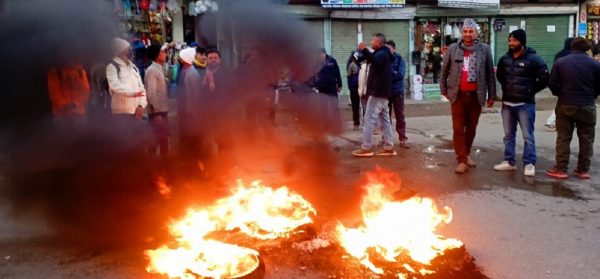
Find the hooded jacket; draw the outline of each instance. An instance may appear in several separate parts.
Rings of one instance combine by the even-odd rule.
[[[342,88],[342,80],[338,64],[336,60],[332,56],[327,55],[326,60],[320,70],[317,74],[314,80],[313,85],[319,92],[324,94],[337,96],[338,88]]]
[[[558,105],[595,106],[595,99],[600,95],[600,63],[583,52],[572,52],[571,54],[556,60],[551,73],[548,86],[551,90],[553,95],[558,96]]]
[[[548,83],[549,74],[547,66],[541,57],[537,55],[535,50],[526,46],[524,52],[516,59],[510,51],[503,55],[498,62],[496,76],[502,87],[502,100],[514,103],[524,103],[535,104],[535,94],[545,88]]]
[[[388,47],[383,46],[371,53],[366,47],[361,52],[364,58],[370,65],[367,80],[367,87],[366,92],[368,96],[383,98],[388,98],[391,96],[392,82],[392,71],[391,64],[394,59],[394,56]]]

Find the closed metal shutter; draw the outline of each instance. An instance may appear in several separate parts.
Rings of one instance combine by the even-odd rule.
[[[563,48],[564,40],[568,37],[569,15],[549,15],[547,16],[535,16],[527,17],[526,19],[527,45],[535,49],[538,54],[542,57],[548,66],[549,70],[552,67],[555,54]],[[554,32],[548,32],[549,27],[555,29]]]
[[[349,90],[347,86],[347,71],[346,64],[351,52],[352,51],[357,49],[357,20],[334,20],[332,23],[332,51],[331,55],[337,60],[340,70],[344,86],[342,92],[345,94],[349,94]]]
[[[510,26],[515,26],[520,27],[520,23],[521,17],[502,17],[505,21],[504,27],[502,31],[496,31],[495,36],[495,55],[494,55],[496,63],[493,65],[497,65],[499,60],[508,50],[508,37],[510,33]]]
[[[409,70],[408,58],[409,40],[409,22],[406,20],[389,20],[385,21],[363,21],[363,40],[370,46],[372,34],[378,33],[382,33],[386,36],[387,40],[393,40],[396,44],[397,51],[402,57],[406,66],[405,83],[405,88],[404,92],[408,92],[407,88],[408,84],[407,80],[409,76],[408,74]]]
[[[404,20],[395,20],[393,21],[390,20],[386,21],[363,21],[363,39],[369,46],[370,44],[372,34],[378,33],[382,33],[386,35],[387,40],[393,40],[396,44],[397,50],[407,64],[408,59],[409,35],[409,25],[408,21]]]

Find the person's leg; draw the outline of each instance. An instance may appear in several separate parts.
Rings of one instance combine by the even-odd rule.
[[[404,94],[400,94],[395,100],[393,106],[394,104],[394,110],[396,121],[396,130],[399,136],[399,138],[401,142],[405,142],[407,140],[406,131],[406,125],[404,111],[404,102],[405,102],[404,98]]]
[[[380,104],[381,112],[379,115],[381,124],[381,128],[383,133],[384,145],[384,150],[389,150],[393,149],[393,135],[391,122],[389,112],[389,100],[384,98],[376,98]]]
[[[523,162],[524,166],[530,164],[535,165],[537,160],[535,141],[534,129],[535,121],[535,104],[527,104],[519,106],[518,115],[518,119],[521,129],[523,136],[524,143],[523,158]]]
[[[352,117],[354,126],[359,126],[360,124],[360,105],[361,103],[360,98],[358,94],[358,90],[356,89],[350,91],[350,97],[352,108]]]
[[[583,172],[588,173],[593,153],[593,146],[595,138],[596,114],[596,106],[590,106],[588,107],[580,107],[578,111],[577,117],[575,122],[577,127],[577,133],[579,141],[579,151],[577,167],[577,172]]]
[[[501,112],[503,122],[504,136],[503,140],[504,144],[504,161],[507,161],[510,165],[515,166],[515,145],[516,129],[518,118],[516,113],[517,109],[507,105],[503,104]]]
[[[465,128],[465,140],[467,156],[469,156],[471,151],[472,146],[476,135],[476,131],[478,123],[479,118],[481,114],[482,108],[480,104],[476,95],[472,94],[467,97],[466,113]]]
[[[366,109],[365,113],[363,131],[363,138],[361,148],[364,150],[371,150],[373,146],[372,139],[373,131],[376,125],[377,125],[379,110],[377,106],[377,101],[373,97],[369,97],[366,105]]]
[[[462,93],[459,93],[457,100],[453,103],[451,105],[453,136],[453,143],[456,155],[456,159],[458,163],[466,163],[468,154],[466,149],[465,130],[465,106],[464,102],[465,96],[461,96]]]
[[[557,133],[556,144],[556,163],[554,168],[559,171],[566,172],[568,167],[569,162],[570,150],[570,141],[571,143],[574,127],[574,123],[570,116],[578,109],[574,106],[558,105],[555,110],[556,114],[556,129]]]

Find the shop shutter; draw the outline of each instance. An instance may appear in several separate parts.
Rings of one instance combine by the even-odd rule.
[[[521,19],[520,17],[500,17],[505,20],[505,24],[502,31],[495,31],[495,55],[494,55],[496,63],[493,65],[497,65],[498,60],[508,51],[508,37],[510,33],[510,26],[515,26],[519,27]]]
[[[527,17],[526,19],[527,45],[535,49],[540,56],[544,59],[550,70],[552,66],[555,54],[563,48],[564,40],[568,37],[569,15],[549,15],[547,16],[535,16]],[[548,32],[548,26],[554,26],[556,32]]]
[[[408,63],[409,32],[409,26],[408,21],[397,20],[393,21],[363,21],[363,39],[369,46],[371,39],[371,35],[375,33],[381,33],[385,34],[387,39],[395,41],[398,53],[402,56],[406,63]]]
[[[357,48],[357,21],[353,20],[334,20],[332,23],[332,51],[331,55],[336,59],[339,65],[343,83],[343,94],[349,94],[346,76],[347,73],[346,64],[351,52]]]
[[[408,59],[409,37],[409,23],[405,20],[389,20],[385,21],[363,21],[363,39],[369,46],[370,44],[372,34],[378,33],[382,33],[386,35],[387,40],[393,40],[396,44],[397,52],[401,55],[404,60],[406,65],[405,86],[406,87],[408,86],[408,76],[409,68]],[[408,92],[407,87],[404,92]]]
[[[321,19],[306,19],[306,21],[313,34],[317,36],[316,41],[318,42],[318,46],[315,46],[315,48],[324,47],[324,27],[323,20]]]

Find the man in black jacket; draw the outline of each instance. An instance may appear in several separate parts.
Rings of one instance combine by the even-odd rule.
[[[324,123],[333,124],[341,123],[341,115],[339,110],[338,95],[342,88],[342,80],[337,60],[327,54],[325,48],[319,48],[319,61],[321,68],[311,82],[313,88],[317,90],[323,102],[321,102],[322,106],[322,113],[327,119]]]
[[[550,75],[549,86],[553,94],[559,98],[555,109],[557,138],[556,143],[556,162],[554,167],[546,172],[547,175],[556,178],[564,179],[568,178],[567,171],[570,153],[570,144],[573,132],[576,127],[579,143],[578,164],[573,174],[582,179],[589,179],[590,175],[588,173],[593,153],[593,146],[595,138],[596,113],[595,100],[600,95],[600,63],[591,57],[591,43],[583,38],[575,38],[571,45],[572,54],[557,60]]]
[[[503,103],[501,112],[504,129],[504,161],[494,166],[494,169],[500,171],[516,169],[515,164],[515,143],[517,124],[521,127],[524,142],[523,161],[525,176],[535,176],[536,153],[534,132],[535,114],[535,94],[547,86],[549,76],[547,66],[541,57],[537,55],[535,50],[526,46],[526,32],[520,28],[510,33],[508,40],[509,51],[500,58],[497,67],[497,78],[502,86],[503,93],[502,97]]]
[[[360,43],[359,46],[362,56],[359,61],[365,60],[371,64],[367,79],[367,93],[368,98],[365,115],[363,131],[363,138],[361,148],[353,151],[352,154],[358,157],[370,157],[374,155],[372,147],[372,137],[374,128],[380,123],[382,127],[384,142],[384,149],[378,152],[377,155],[386,156],[392,156],[396,155],[393,145],[392,127],[390,119],[388,103],[391,95],[392,83],[392,76],[391,63],[394,57],[389,48],[385,46],[386,40],[385,35],[381,33],[377,33],[372,36],[371,45],[375,52],[371,53],[364,42]]]

